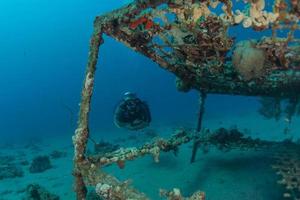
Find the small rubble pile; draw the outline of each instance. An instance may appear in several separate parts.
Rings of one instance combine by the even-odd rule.
[[[43,187],[37,184],[30,184],[26,187],[25,194],[25,198],[24,196],[23,200],[60,200],[59,196],[56,195],[51,193]]]
[[[19,165],[15,163],[15,157],[13,156],[0,156],[0,180],[10,178],[23,177],[24,175],[24,173],[22,169]]]
[[[19,167],[15,164],[7,164],[5,165],[0,165],[0,180],[8,178],[24,177],[24,173],[20,167]]]
[[[52,168],[52,166],[50,160],[48,156],[38,156],[33,159],[31,164],[29,168],[30,173],[40,173],[45,171],[51,168]]]

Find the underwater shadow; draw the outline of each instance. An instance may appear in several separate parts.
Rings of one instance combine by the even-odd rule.
[[[238,199],[243,195],[249,195],[249,197],[242,197],[245,199],[251,199],[249,194],[258,196],[253,199],[269,199],[276,200],[282,199],[282,195],[280,187],[276,183],[277,179],[274,170],[273,172],[271,166],[272,162],[272,158],[268,155],[261,153],[251,153],[247,154],[245,153],[237,154],[227,153],[221,157],[218,155],[210,156],[197,162],[201,162],[201,169],[196,172],[194,179],[189,181],[184,191],[189,195],[200,189],[208,192],[208,198],[213,192],[211,191],[217,191],[221,188],[222,189],[221,193],[225,193],[226,188],[230,189],[233,185],[235,188],[244,188],[240,190],[235,192],[231,198]],[[247,192],[243,186],[243,184],[248,186],[251,190]]]

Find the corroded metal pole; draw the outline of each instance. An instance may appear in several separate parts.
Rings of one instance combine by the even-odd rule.
[[[82,94],[80,106],[80,111],[79,115],[78,126],[73,137],[73,142],[75,150],[74,155],[74,167],[75,185],[75,189],[77,196],[77,200],[83,200],[86,198],[87,190],[84,182],[83,177],[80,171],[80,167],[85,163],[85,157],[86,147],[89,135],[88,121],[89,117],[91,99],[93,91],[95,71],[96,71],[96,66],[98,58],[99,48],[103,41],[102,34],[101,32],[95,31],[91,39],[90,44],[90,49],[84,84],[82,90]]]
[[[196,132],[194,140],[192,155],[191,159],[191,163],[195,162],[195,160],[198,148],[200,144],[200,138],[199,138],[202,127],[203,116],[205,111],[205,102],[207,95],[205,92],[201,91],[199,101],[199,109],[198,120],[197,125]]]

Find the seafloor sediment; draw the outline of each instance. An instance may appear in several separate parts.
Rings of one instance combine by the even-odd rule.
[[[134,186],[141,191],[146,193],[152,199],[160,199],[159,194],[159,188],[168,189],[179,188],[184,195],[190,195],[197,190],[205,191],[207,199],[218,200],[238,200],[242,199],[271,200],[282,199],[282,195],[286,193],[285,186],[276,182],[283,179],[270,167],[274,164],[273,155],[268,151],[260,151],[250,150],[246,151],[234,150],[227,152],[217,150],[213,148],[206,154],[199,152],[195,163],[190,164],[191,148],[191,144],[180,146],[177,156],[170,152],[161,154],[159,163],[154,163],[151,155],[138,159],[133,162],[126,162],[125,168],[120,170],[117,164],[104,168],[105,171],[115,175],[121,180],[131,179]],[[72,186],[73,182],[72,171],[72,147],[70,139],[66,136],[37,141],[33,145],[30,141],[26,145],[21,143],[11,146],[2,147],[1,156],[6,156],[11,155],[14,163],[24,172],[22,177],[7,178],[0,180],[0,200],[14,200],[21,199],[26,196],[26,188],[31,184],[38,184],[52,194],[57,195],[64,200],[70,200],[75,198]],[[285,122],[276,124],[272,121],[265,120],[256,114],[246,114],[243,118],[217,119],[209,119],[205,120],[206,128],[210,127],[213,131],[221,126],[226,127],[231,127],[238,123],[241,130],[252,127],[250,131],[247,131],[247,135],[256,138],[271,139],[276,141],[293,136],[296,138],[298,133],[292,130],[299,130],[299,119],[295,119],[290,135],[284,135]],[[98,130],[100,134],[92,133],[96,140],[100,141],[102,139],[115,145],[126,147],[141,145],[158,135],[167,138],[173,133],[173,129],[169,126],[163,125],[154,125],[149,132],[144,132],[133,133],[115,129],[110,130]],[[40,173],[30,173],[29,169],[33,159],[38,155],[49,156],[52,167]],[[91,154],[94,150],[93,145],[89,145],[89,150]],[[193,124],[185,123],[181,124],[190,126]],[[274,133],[274,125],[277,131]],[[101,135],[103,131],[107,135]]]

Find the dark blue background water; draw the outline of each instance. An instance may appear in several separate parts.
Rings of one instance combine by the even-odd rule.
[[[95,16],[119,7],[125,3],[117,0],[25,0],[0,1],[0,76],[0,126],[1,134],[10,136],[29,135],[35,135],[72,134],[75,128],[80,99],[81,85],[83,81],[88,52],[89,41]],[[175,77],[146,58],[130,50],[121,44],[109,38],[105,38],[105,43],[100,51],[100,57],[97,72],[91,119],[91,128],[95,131],[115,128],[112,121],[114,107],[125,91],[133,91],[149,103],[153,117],[153,124],[168,125],[188,122],[193,124],[196,120],[198,96],[197,92],[181,93],[175,90]],[[256,109],[257,103],[255,98],[240,97],[209,96],[208,100],[206,117],[225,116],[243,111]],[[237,29],[233,31],[233,35],[239,35],[240,39],[252,36],[253,32]]]

